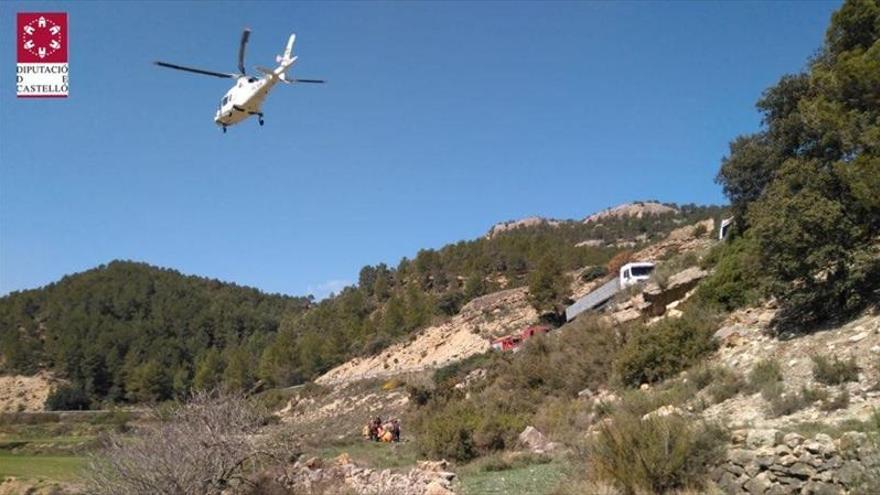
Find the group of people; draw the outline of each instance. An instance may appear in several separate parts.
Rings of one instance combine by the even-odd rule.
[[[363,431],[364,437],[371,441],[382,442],[400,442],[400,424],[398,418],[393,418],[389,421],[383,423],[382,419],[378,416],[373,419],[365,426]]]

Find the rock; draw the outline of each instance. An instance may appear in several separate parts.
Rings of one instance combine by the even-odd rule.
[[[755,462],[747,464],[744,468],[745,472],[749,477],[753,478],[758,475],[761,471],[760,466]]]
[[[784,444],[779,444],[781,445],[777,445],[773,448],[773,452],[778,456],[784,456],[792,453],[792,450],[788,445]]]
[[[782,467],[789,467],[795,464],[799,460],[791,454],[785,455],[779,458],[776,464]]]
[[[813,454],[825,455],[829,455],[837,451],[833,440],[829,435],[819,433],[815,436],[813,440],[808,440],[803,443],[802,446],[804,450]]]
[[[665,288],[661,288],[655,283],[647,283],[642,294],[645,301],[651,304],[647,312],[653,316],[660,316],[665,312],[667,305],[682,298],[703,278],[709,273],[697,267],[690,267],[669,277]]]
[[[755,429],[748,432],[746,440],[746,445],[750,448],[773,447],[782,439],[782,435],[780,431],[775,429]]]
[[[731,495],[736,495],[740,492],[742,485],[739,481],[739,478],[735,475],[729,472],[725,472],[717,482],[718,487],[726,494]]]
[[[852,336],[847,340],[851,343],[856,343],[862,340],[867,337],[868,333],[866,332],[862,332]]]
[[[744,466],[755,461],[755,455],[752,451],[741,449],[732,449],[728,451],[727,456],[728,460],[734,464],[741,466]]]
[[[767,473],[762,473],[755,476],[745,483],[744,488],[750,494],[763,495],[771,486],[771,482]]]
[[[774,484],[766,491],[764,495],[789,495],[792,493],[782,485],[778,484]]]
[[[867,443],[868,439],[867,435],[862,432],[849,431],[842,434],[838,442],[840,451],[846,453],[855,452]]]
[[[836,472],[836,480],[847,486],[852,486],[859,482],[864,473],[864,469],[861,463],[857,461],[845,461],[842,465]]]
[[[440,472],[448,470],[449,462],[445,460],[433,461],[428,460],[424,461],[418,461],[417,466],[420,470],[432,472]]]
[[[744,336],[748,330],[747,327],[740,324],[734,324],[732,325],[724,326],[714,333],[714,338],[716,339],[725,347],[736,347],[742,345],[745,341]]]
[[[594,394],[593,393],[591,389],[587,388],[584,389],[578,392],[577,396],[580,398],[592,398]]]
[[[785,469],[785,473],[800,479],[808,479],[815,476],[816,472],[815,468],[806,463],[798,462]]]
[[[793,449],[797,446],[802,444],[804,440],[804,437],[797,433],[791,432],[792,433],[785,434],[783,438],[783,443],[790,448]]]
[[[426,487],[422,495],[454,495],[454,493],[446,488],[436,481],[431,481]]]
[[[537,429],[531,426],[527,426],[519,435],[518,437],[520,444],[527,448],[531,451],[537,453],[542,453],[549,452],[557,448],[558,444],[551,442]]]
[[[841,489],[835,485],[828,483],[814,480],[805,484],[801,493],[805,495],[839,495],[843,493]]]
[[[646,414],[642,418],[642,420],[648,420],[654,418],[660,418],[669,416],[673,415],[682,416],[685,414],[684,411],[677,407],[670,405],[665,405],[657,409]]]

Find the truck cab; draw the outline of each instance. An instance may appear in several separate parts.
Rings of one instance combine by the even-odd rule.
[[[655,268],[655,264],[651,262],[631,262],[633,263],[628,263],[621,267],[619,273],[619,285],[621,289],[631,286],[648,279]]]

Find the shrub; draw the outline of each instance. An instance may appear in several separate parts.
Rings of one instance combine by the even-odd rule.
[[[479,420],[477,411],[469,404],[465,402],[451,402],[442,407],[434,408],[418,419],[414,426],[419,431],[418,440],[418,447],[421,454],[434,458],[442,458],[462,462],[475,458],[478,454],[473,437],[473,433]]]
[[[409,384],[411,385],[407,385],[407,393],[411,402],[413,402],[418,407],[426,405],[432,397],[432,391],[425,387]]]
[[[624,385],[631,386],[638,386],[643,383],[654,383],[670,377],[691,366],[716,349],[717,345],[713,338],[715,317],[703,311],[691,310],[679,319],[667,318],[650,327],[639,325],[633,328],[633,334],[619,352],[616,359],[615,369]]]
[[[760,361],[755,364],[749,374],[748,383],[750,392],[762,392],[762,396],[767,390],[767,393],[772,393],[777,385],[781,383],[783,379],[780,366],[778,361],[772,358],[768,358]]]
[[[726,311],[731,311],[739,307],[757,303],[763,291],[763,279],[759,269],[758,256],[754,242],[747,238],[739,238],[732,242],[712,251],[704,263],[710,264],[714,262],[716,270],[700,284],[694,296],[694,303],[699,304],[716,306]]]
[[[828,392],[822,389],[803,386],[801,390],[801,394],[805,401],[810,404],[814,403],[818,401],[826,401],[829,397]]]
[[[770,412],[773,417],[787,416],[806,407],[811,404],[803,394],[787,392],[782,391],[777,395],[769,400]]]
[[[725,368],[719,368],[716,375],[713,383],[708,387],[707,392],[715,403],[719,403],[735,396],[747,387],[741,376]]]
[[[854,357],[850,357],[846,362],[835,357],[829,360],[826,356],[818,355],[812,356],[813,366],[813,376],[819,382],[828,385],[837,385],[851,381],[858,381],[858,375],[859,369]]]
[[[590,448],[590,464],[593,475],[616,485],[626,493],[663,493],[688,487],[695,488],[704,486],[708,469],[723,457],[726,438],[725,432],[718,427],[707,424],[695,424],[677,415],[644,419],[628,413],[616,413],[610,421],[602,424]]]
[[[820,407],[821,411],[833,411],[848,408],[850,401],[850,396],[848,391],[845,389],[838,394],[832,398],[824,401]]]
[[[583,271],[581,275],[581,281],[585,282],[589,282],[594,280],[605,276],[608,272],[606,267],[600,266],[593,266]]]
[[[706,235],[708,231],[707,227],[702,223],[700,223],[693,228],[692,233],[693,237],[698,238],[702,237]]]
[[[176,407],[167,420],[150,422],[140,427],[137,436],[110,434],[105,447],[91,458],[86,475],[87,493],[99,495],[121,494],[192,493],[215,495],[228,492],[231,486],[244,479],[250,472],[259,471],[267,466],[286,462],[294,448],[287,438],[265,430],[265,411],[256,408],[240,394],[197,392],[189,403]]]
[[[90,409],[90,402],[86,393],[82,388],[74,385],[61,385],[49,394],[47,398],[44,406],[46,410],[54,411],[69,410],[86,410]]]
[[[609,260],[606,265],[606,269],[607,273],[613,274],[617,274],[622,266],[631,261],[634,253],[628,250],[627,251],[623,251],[617,254]]]

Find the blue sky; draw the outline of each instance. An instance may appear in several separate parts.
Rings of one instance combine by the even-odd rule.
[[[0,4],[0,130],[0,294],[39,286],[114,259],[133,259],[276,292],[323,295],[356,278],[361,265],[392,263],[419,250],[481,235],[495,222],[531,215],[578,219],[600,209],[634,199],[721,204],[725,199],[712,179],[732,137],[755,130],[760,122],[753,102],[784,73],[800,70],[819,46],[831,15],[840,2],[573,2],[387,3],[41,2]],[[265,106],[266,126],[250,120],[222,134],[212,121],[214,110],[230,81],[166,70],[150,65],[155,58],[226,72],[235,71],[237,43],[243,26],[253,29],[245,65],[271,65],[292,30],[297,33],[295,76],[327,78],[329,84],[276,87]],[[68,11],[70,26],[70,97],[66,100],[15,99],[15,11]]]

